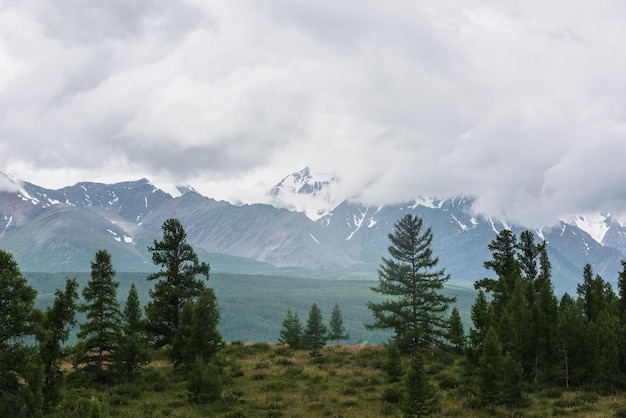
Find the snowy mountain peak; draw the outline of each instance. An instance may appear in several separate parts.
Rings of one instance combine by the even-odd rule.
[[[299,211],[304,213],[310,218],[314,220],[318,219],[327,213],[343,200],[335,193],[333,193],[333,189],[340,185],[341,181],[333,172],[313,172],[308,166],[303,169],[293,173],[285,177],[269,191],[271,202],[274,206],[287,208],[291,210]]]
[[[340,179],[333,173],[312,173],[308,166],[301,170],[285,177],[276,185],[271,189],[270,194],[272,197],[279,198],[287,194],[304,194],[316,196],[322,195],[327,200],[331,199],[328,193],[324,193],[329,185],[340,182]]]

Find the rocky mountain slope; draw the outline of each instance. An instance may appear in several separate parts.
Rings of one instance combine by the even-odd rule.
[[[397,219],[407,212],[418,214],[434,232],[433,250],[452,277],[452,284],[467,286],[489,274],[483,267],[483,262],[491,258],[487,246],[500,230],[508,227],[518,234],[525,228],[480,215],[471,215],[472,197],[459,197],[448,199],[418,198],[405,204],[371,207],[348,200],[330,208],[329,192],[340,180],[333,176],[324,180],[311,175],[308,169],[285,178],[271,192],[284,199],[289,193],[326,202],[325,215],[306,216],[302,213],[263,204],[237,206],[203,196],[189,188],[180,188],[181,196],[173,197],[145,179],[114,184],[80,183],[57,190],[49,190],[27,182],[5,177],[0,188],[0,247],[13,253],[23,271],[89,271],[91,262],[97,249],[107,249],[112,255],[117,271],[151,271],[155,269],[146,247],[161,236],[161,225],[165,219],[175,217],[181,221],[200,256],[211,264],[214,271],[278,274],[313,277],[356,278],[375,278],[380,257],[387,254],[388,235]],[[556,290],[573,292],[581,278],[583,264],[592,263],[595,272],[614,284],[626,250],[626,229],[620,221],[608,215],[562,220],[555,226],[534,231],[538,241],[545,239],[548,243]]]

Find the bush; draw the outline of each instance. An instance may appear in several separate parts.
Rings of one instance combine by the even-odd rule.
[[[397,387],[392,386],[387,388],[383,391],[381,397],[382,401],[388,403],[397,404],[401,402],[403,398],[403,392]]]
[[[191,403],[207,403],[219,399],[221,396],[223,383],[217,367],[213,364],[205,365],[198,358],[193,364],[190,372],[187,386],[188,396]]]

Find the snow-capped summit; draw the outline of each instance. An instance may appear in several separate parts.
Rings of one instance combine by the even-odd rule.
[[[269,193],[273,206],[282,207],[305,213],[311,219],[316,220],[326,214],[345,199],[335,192],[341,182],[340,178],[336,176],[334,172],[313,172],[308,166],[303,169],[293,173],[285,177],[271,189]]]

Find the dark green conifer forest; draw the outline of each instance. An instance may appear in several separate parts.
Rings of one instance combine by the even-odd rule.
[[[370,286],[369,300],[361,303],[373,318],[362,325],[364,329],[385,331],[388,339],[382,344],[353,343],[345,328],[355,308],[334,301],[312,300],[304,324],[297,310],[284,299],[280,308],[283,319],[267,316],[276,334],[266,342],[225,341],[219,325],[224,318],[216,292],[209,285],[209,265],[199,261],[180,222],[173,218],[163,223],[163,239],[149,248],[160,271],[130,286],[123,304],[118,299],[119,282],[110,254],[102,249],[95,254],[90,277],[81,291],[78,280],[69,276],[44,307],[37,307],[37,291],[22,274],[12,255],[0,249],[0,415],[9,417],[204,416],[252,417],[261,416],[453,416],[516,415],[626,416],[626,261],[617,279],[616,290],[588,264],[582,270],[576,294],[554,295],[546,242],[536,242],[533,233],[502,230],[488,246],[492,257],[484,262],[486,277],[475,283],[476,292],[471,306],[464,306],[444,287],[449,277],[431,249],[432,231],[419,218],[408,214],[397,221],[389,235],[389,257],[382,257],[377,286]],[[239,303],[240,315],[246,315],[245,302]],[[148,286],[143,304],[139,290]],[[326,324],[321,304],[328,308]]]

